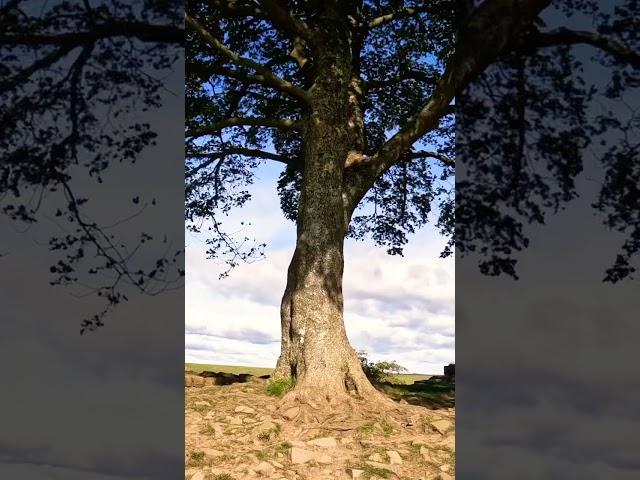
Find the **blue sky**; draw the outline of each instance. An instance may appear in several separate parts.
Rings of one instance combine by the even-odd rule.
[[[279,304],[285,285],[286,270],[295,245],[295,226],[281,214],[275,184],[282,166],[270,161],[256,170],[256,180],[251,190],[253,198],[245,207],[231,214],[225,223],[227,229],[232,231],[240,228],[240,221],[251,222],[242,233],[267,244],[265,260],[241,265],[232,271],[229,278],[219,280],[218,276],[225,266],[206,258],[205,236],[186,232],[186,308],[185,357],[186,362],[266,366],[274,366],[279,352]],[[346,330],[352,345],[357,349],[366,350],[372,360],[395,360],[413,372],[441,374],[443,365],[454,361],[454,259],[440,259],[439,254],[446,240],[428,225],[411,238],[404,257],[392,257],[369,241],[359,242],[347,240],[345,247],[345,270],[344,285]]]

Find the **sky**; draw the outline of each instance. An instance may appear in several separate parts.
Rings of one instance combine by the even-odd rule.
[[[280,167],[267,164],[257,170],[252,199],[244,208],[229,215],[227,226],[232,231],[242,221],[251,223],[241,234],[267,243],[266,259],[238,266],[228,278],[220,280],[219,275],[224,266],[206,257],[205,235],[186,232],[185,329],[185,362],[274,367],[280,350],[280,330],[279,307],[286,280],[286,272],[295,244],[295,225],[282,215],[275,186]],[[344,298],[346,332],[355,350],[365,350],[372,361],[395,360],[411,372],[442,375],[443,366],[454,361],[454,258],[440,259],[439,255],[446,242],[430,225],[410,238],[403,257],[390,255],[369,241],[346,240],[345,248]]]

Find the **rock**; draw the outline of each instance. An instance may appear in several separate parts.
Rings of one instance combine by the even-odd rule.
[[[319,438],[308,441],[307,444],[323,448],[332,448],[337,446],[337,443],[334,437],[323,437],[323,438]]]
[[[310,461],[314,459],[316,455],[314,451],[307,450],[294,446],[289,451],[291,463],[296,464],[302,464]]]
[[[270,463],[275,467],[281,469],[285,468],[284,467],[282,464],[274,460],[271,460]]]
[[[207,401],[203,400],[202,400],[194,402],[194,405],[199,406],[211,406],[211,403]]]
[[[206,383],[206,379],[198,375],[187,374],[186,376],[185,374],[185,387],[201,387],[205,385]]]
[[[389,463],[392,464],[402,464],[402,459],[398,452],[396,451],[388,451],[386,452],[389,459]]]
[[[351,444],[354,442],[353,438],[349,437],[344,437],[340,439],[340,443],[343,445]]]
[[[265,421],[265,422],[261,424],[257,427],[257,431],[260,432],[269,432],[277,429],[277,425],[274,423],[270,421]]]
[[[205,480],[205,476],[204,472],[200,471],[198,471],[192,476],[190,480]]]
[[[454,452],[455,452],[455,435],[450,435],[452,436],[448,436],[442,444],[449,448]]]
[[[362,477],[363,476],[365,472],[364,470],[355,469],[349,468],[351,469],[347,469],[347,473],[351,475],[352,480],[358,479]]]
[[[275,471],[275,467],[272,464],[265,461],[261,461],[255,468],[255,471],[259,473],[268,477],[272,475]]]
[[[319,454],[315,459],[318,463],[325,464],[330,464],[332,463],[332,459],[329,455],[325,454]]]
[[[297,447],[292,447],[289,452],[291,463],[296,464],[301,464],[306,463],[310,461],[315,461],[319,463],[328,464],[332,463],[331,457],[325,454],[322,454],[318,452],[307,450]]]
[[[452,422],[446,419],[443,419],[432,422],[431,425],[437,432],[443,435],[445,435],[447,432],[452,426]]]
[[[449,474],[444,472],[440,472],[436,477],[435,476],[433,480],[453,480],[453,477]]]
[[[295,406],[288,409],[283,413],[283,417],[288,420],[292,420],[296,418],[299,415],[300,411],[300,407]]]
[[[240,413],[251,414],[255,413],[255,409],[245,406],[239,406],[235,408],[234,412],[236,413]]]
[[[448,472],[450,468],[450,466],[446,464],[442,465],[441,465],[439,469],[443,472]]]
[[[226,419],[229,424],[234,425],[242,425],[243,423],[242,419],[238,417],[230,416],[229,415]]]
[[[381,463],[384,461],[382,457],[379,453],[374,453],[368,457],[368,459],[374,462]]]
[[[306,443],[298,440],[293,440],[289,442],[292,446],[297,447],[303,448],[306,447]]]
[[[421,446],[419,452],[422,457],[427,461],[433,461],[430,450],[424,446]]]
[[[211,457],[216,457],[223,456],[225,452],[216,449],[210,448],[202,448],[201,450],[206,456]]]

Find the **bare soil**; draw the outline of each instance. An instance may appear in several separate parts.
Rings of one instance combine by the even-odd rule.
[[[304,404],[293,405],[267,393],[268,380],[254,376],[187,372],[185,379],[185,480],[252,480],[256,479],[293,480],[341,480],[382,478],[408,480],[447,480],[455,477],[455,410],[434,402],[431,406],[411,405],[397,395],[391,408],[381,411],[368,407],[366,400],[354,400],[345,405],[308,401]]]

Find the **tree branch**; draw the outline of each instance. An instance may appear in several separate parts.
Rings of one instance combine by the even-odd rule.
[[[449,58],[444,72],[426,103],[416,116],[383,144],[375,154],[352,166],[345,174],[347,197],[345,203],[346,209],[352,209],[356,206],[379,177],[392,166],[400,161],[411,146],[426,134],[438,127],[442,117],[450,113],[455,94],[465,87],[489,65],[497,60],[504,51],[518,36],[520,32],[531,24],[543,9],[549,5],[552,0],[487,0],[476,9],[459,31],[454,53]]]
[[[268,68],[250,59],[242,57],[229,49],[219,41],[205,29],[195,20],[187,14],[185,17],[186,26],[190,29],[211,46],[226,59],[237,65],[255,70],[263,83],[296,97],[308,103],[310,102],[310,97],[307,91],[277,76]]]
[[[299,121],[294,119],[274,119],[254,117],[233,117],[222,120],[211,125],[191,130],[186,132],[186,137],[193,139],[204,136],[211,135],[218,133],[225,128],[237,126],[253,126],[279,128],[286,130],[300,129],[301,125]]]
[[[428,12],[429,8],[426,4],[421,6],[411,7],[406,7],[399,10],[378,16],[370,20],[367,25],[369,29],[378,27],[399,19],[403,19],[419,15],[419,14]]]
[[[440,77],[437,75],[417,70],[408,70],[399,73],[397,77],[385,80],[371,80],[363,82],[363,89],[368,90],[383,88],[400,83],[405,80],[411,79],[427,83],[435,84]]]
[[[235,70],[215,65],[190,64],[188,68],[189,70],[202,78],[208,78],[213,75],[218,75],[236,79],[248,83],[261,85],[269,87],[274,87],[273,83],[268,80],[265,76],[260,74],[254,75],[239,70]]]
[[[194,158],[206,158],[207,160],[189,170],[186,175],[188,177],[209,166],[218,159],[231,155],[239,155],[256,158],[260,158],[277,161],[286,164],[290,164],[291,160],[280,155],[273,153],[255,149],[251,149],[239,147],[231,147],[222,151],[207,153],[199,153],[187,154],[187,157]]]
[[[411,152],[410,159],[430,158],[434,158],[442,162],[446,166],[455,167],[455,160],[448,156],[439,152],[431,151],[419,151],[415,152]]]
[[[51,34],[25,33],[7,33],[0,34],[0,45],[24,45],[28,46],[49,45],[57,45],[62,47],[86,45],[105,38],[120,37],[136,38],[145,42],[173,43],[180,44],[184,42],[185,36],[184,30],[178,27],[166,25],[152,25],[142,22],[135,22],[123,20],[116,20],[93,26],[90,30],[71,33]]]
[[[219,9],[221,13],[222,13],[229,18],[243,18],[251,16],[258,18],[264,18],[264,12],[253,3],[245,3],[238,0],[209,0],[209,4]]]
[[[279,27],[294,37],[300,37],[310,44],[312,44],[314,40],[314,34],[311,28],[302,20],[290,14],[279,4],[278,0],[260,0],[260,3],[267,15],[274,25]]]
[[[561,45],[586,44],[600,49],[610,54],[622,62],[627,63],[637,68],[640,66],[640,53],[634,50],[623,43],[595,32],[583,31],[576,31],[565,29],[560,29],[550,32],[541,32],[534,36],[535,45],[539,47],[544,47]]]

